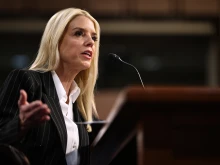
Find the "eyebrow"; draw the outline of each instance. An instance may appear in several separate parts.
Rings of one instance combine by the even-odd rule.
[[[71,30],[77,30],[78,29],[84,31],[88,31],[83,28],[77,27],[74,28]],[[92,35],[96,35],[97,37],[97,33],[93,32],[92,31]]]

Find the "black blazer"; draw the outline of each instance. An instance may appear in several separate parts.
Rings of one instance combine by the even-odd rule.
[[[66,165],[65,154],[67,142],[67,133],[65,123],[55,87],[51,73],[51,72],[40,73],[35,71],[25,70],[14,70],[9,74],[2,87],[0,93],[0,143],[10,144],[19,149],[27,156],[31,163],[31,165]],[[41,100],[48,105],[51,110],[51,120],[40,125],[30,129],[24,137],[20,138],[18,137],[19,129],[19,116],[18,118],[19,111],[17,103],[19,98],[19,93],[20,89],[24,89],[28,95],[28,101],[31,102],[37,100]],[[79,135],[79,147],[80,165],[88,165],[90,156],[89,151],[89,135],[84,125],[78,125]],[[77,108],[76,104],[74,102],[73,106],[74,116],[74,120],[78,122],[84,121]]]

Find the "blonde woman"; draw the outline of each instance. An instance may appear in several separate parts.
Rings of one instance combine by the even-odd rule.
[[[71,165],[76,164],[85,165],[89,165],[89,137],[93,128],[89,125],[77,125],[76,122],[88,121],[92,121],[94,117],[97,118],[97,114],[94,99],[94,89],[96,82],[98,71],[98,65],[100,30],[98,22],[87,12],[83,10],[75,8],[69,8],[60,11],[51,17],[46,26],[41,42],[37,57],[29,69],[14,70],[8,76],[3,85],[0,96],[0,143],[4,143],[12,145],[21,150],[28,158],[31,165]]]

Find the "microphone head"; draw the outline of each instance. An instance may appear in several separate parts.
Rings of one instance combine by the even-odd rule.
[[[113,56],[115,58],[120,60],[120,57],[117,55],[113,53],[109,53],[109,55]]]

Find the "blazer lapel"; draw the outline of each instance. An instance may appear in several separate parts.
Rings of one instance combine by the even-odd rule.
[[[54,122],[59,134],[62,145],[62,147],[64,151],[64,153],[66,152],[67,138],[67,133],[64,119],[61,108],[56,90],[53,79],[51,73],[52,72],[46,72],[42,74],[42,81],[44,85],[45,94],[44,92],[43,95],[42,95],[44,99],[46,104],[48,105],[51,110],[51,117]]]
[[[86,125],[84,124],[78,124],[77,127],[78,125],[79,139],[80,139],[79,144],[79,148],[83,147],[88,146],[89,142],[89,139],[88,134],[86,129]],[[85,121],[81,115],[78,109],[76,102],[73,105],[74,121],[77,122],[83,122]]]

